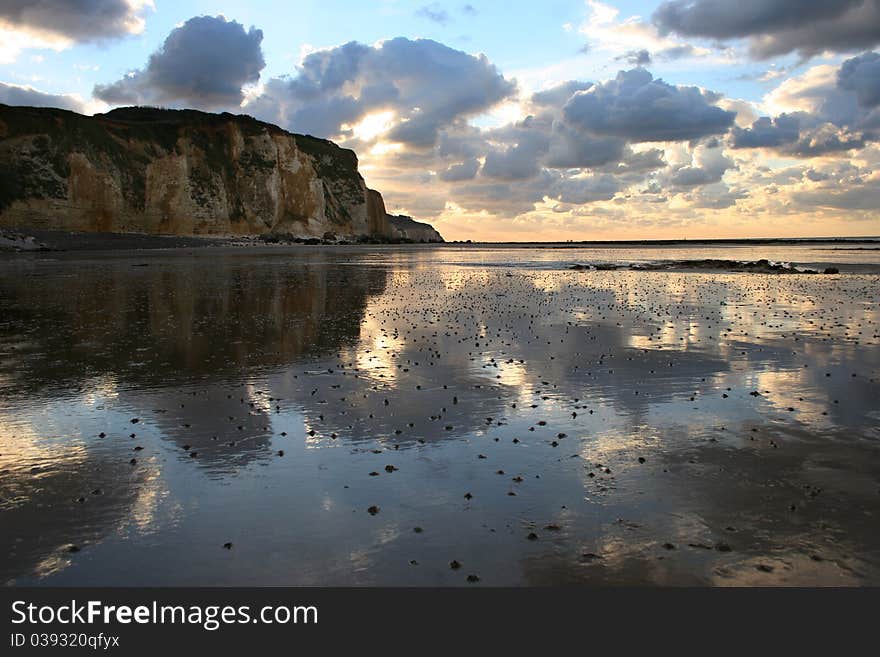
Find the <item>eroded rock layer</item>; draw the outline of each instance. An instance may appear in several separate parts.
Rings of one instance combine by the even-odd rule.
[[[329,141],[290,133],[247,116],[146,108],[123,108],[90,117],[59,109],[0,106],[0,226],[70,230],[185,235],[251,235],[278,233],[317,238],[331,232],[338,237],[395,238],[380,193],[367,188],[358,170],[357,155]]]

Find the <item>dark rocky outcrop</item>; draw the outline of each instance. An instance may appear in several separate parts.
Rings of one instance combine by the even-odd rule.
[[[445,241],[438,231],[429,224],[422,222],[415,221],[411,217],[404,215],[388,215],[393,238],[410,242],[425,243],[441,243]]]

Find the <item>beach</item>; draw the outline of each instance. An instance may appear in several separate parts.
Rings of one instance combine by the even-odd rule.
[[[18,585],[255,585],[372,586],[623,585],[880,585],[880,253],[877,242],[529,247],[510,245],[383,246],[260,246],[197,248],[189,241],[136,249],[134,244],[0,255],[0,582]],[[780,268],[764,272],[693,263],[763,260]]]

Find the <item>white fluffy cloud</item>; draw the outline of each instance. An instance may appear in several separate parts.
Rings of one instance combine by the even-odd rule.
[[[0,63],[12,63],[24,49],[35,48],[61,50],[77,43],[102,42],[142,32],[145,24],[145,15],[153,6],[153,0],[4,0],[0,5]]]
[[[351,42],[335,48],[313,52],[305,57],[294,76],[271,79],[265,86],[263,93],[248,105],[249,112],[293,130],[328,137],[357,137],[355,127],[370,115],[389,111],[387,131],[390,140],[425,148],[434,146],[439,130],[460,120],[480,113],[515,93],[515,83],[505,78],[485,56],[465,53],[431,40],[398,37],[372,46]]]
[[[26,31],[37,34],[50,35],[75,42],[99,41],[137,33],[143,30],[145,9],[153,7],[153,0],[4,0],[0,5],[0,27]]]
[[[565,105],[564,114],[569,123],[597,135],[620,137],[635,142],[690,140],[726,132],[734,122],[735,114],[713,104],[719,97],[695,87],[673,86],[653,77],[646,69],[639,68],[628,71],[621,71],[615,79],[575,94]]]
[[[150,104],[176,106],[195,106],[208,109],[221,108],[233,108],[241,104],[244,97],[243,86],[256,84],[265,65],[261,49],[262,31],[253,27],[248,30],[235,21],[228,21],[223,17],[200,16],[192,18],[173,30],[165,40],[161,48],[151,55],[145,68],[134,72],[111,84],[95,86],[94,96],[112,105]]]
[[[0,82],[0,104],[39,107],[55,107],[81,113],[85,111],[85,105],[81,99],[72,95],[46,93],[29,86],[22,86]]]
[[[735,148],[772,148],[787,154],[803,157],[841,153],[862,148],[866,143],[880,139],[880,53],[869,52],[847,60],[839,67],[824,65],[813,67],[800,76],[789,78],[768,95],[766,105],[780,113],[773,117],[760,117],[747,128],[734,128],[732,136]]]

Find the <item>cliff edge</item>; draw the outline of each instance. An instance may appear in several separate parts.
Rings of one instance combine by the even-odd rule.
[[[379,192],[368,189],[358,171],[357,154],[326,140],[292,133],[244,115],[213,114],[192,110],[169,110],[149,108],[122,108],[90,117],[59,109],[0,105],[0,226],[74,231],[190,235],[253,235],[279,233],[303,237],[321,237],[329,232],[341,238],[396,238]]]

